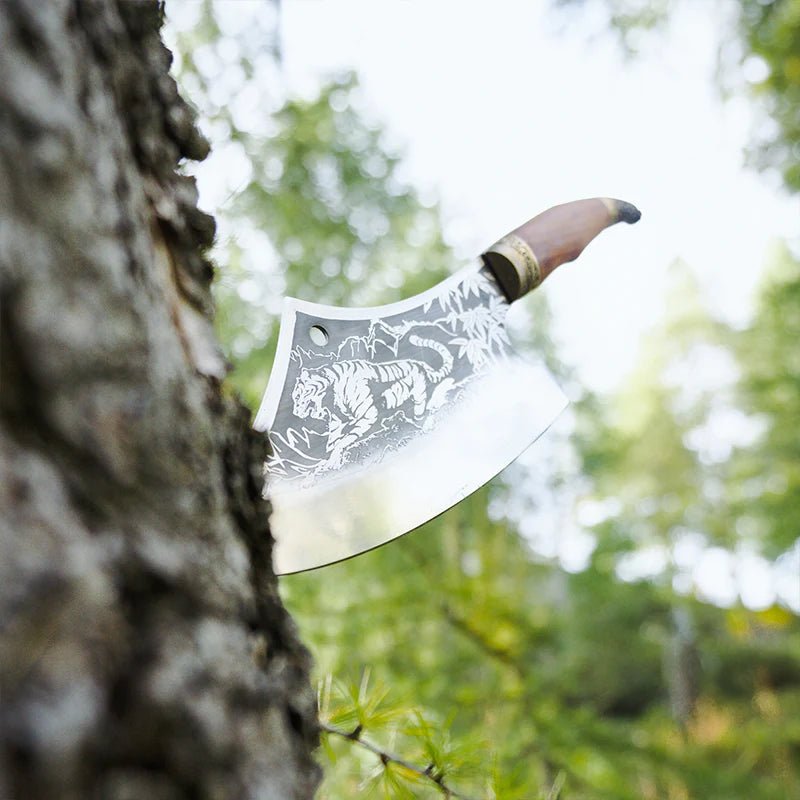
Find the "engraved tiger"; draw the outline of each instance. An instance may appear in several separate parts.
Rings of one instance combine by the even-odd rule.
[[[428,406],[430,391],[451,373],[454,359],[445,346],[434,340],[411,335],[408,340],[413,346],[428,348],[436,352],[441,359],[441,366],[437,369],[424,361],[415,359],[403,359],[377,364],[361,359],[346,360],[315,368],[302,368],[292,391],[293,413],[300,418],[312,418],[328,421],[326,451],[330,456],[320,467],[327,469],[341,466],[350,447],[370,433],[379,421],[382,409],[393,410],[410,405],[415,420],[422,418]]]

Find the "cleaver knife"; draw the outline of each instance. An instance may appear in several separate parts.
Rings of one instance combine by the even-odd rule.
[[[536,288],[557,266],[575,259],[602,230],[621,221],[635,224],[641,214],[632,204],[606,197],[574,201],[548,209],[498,241],[470,265],[425,292],[393,304],[364,308],[342,308],[285,298],[275,364],[253,427],[268,434],[272,452],[266,464],[266,493],[272,504],[271,528],[275,538],[274,567],[278,575],[309,570],[346,559],[384,544],[437,516],[485,484],[530,446],[567,406],[567,400],[541,361],[518,355],[511,346],[504,324],[509,304]]]

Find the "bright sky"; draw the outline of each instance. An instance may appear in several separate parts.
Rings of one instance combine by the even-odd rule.
[[[464,253],[475,254],[509,230],[552,204],[585,196],[609,195],[635,202],[644,213],[638,226],[605,233],[577,264],[566,266],[544,286],[556,313],[555,337],[585,383],[602,391],[613,388],[632,363],[639,334],[661,313],[664,283],[670,263],[681,256],[698,271],[715,309],[734,321],[746,318],[749,298],[771,240],[800,234],[798,207],[763,178],[742,167],[742,152],[752,122],[746,101],[722,105],[712,81],[720,24],[710,4],[681,14],[667,39],[655,39],[646,57],[626,64],[608,34],[590,41],[590,32],[603,30],[601,21],[554,12],[544,0],[493,0],[492,4],[434,0],[283,0],[283,48],[286,79],[295,91],[310,92],[324,76],[344,67],[358,71],[372,114],[385,124],[405,155],[411,181],[442,199],[450,241]]]

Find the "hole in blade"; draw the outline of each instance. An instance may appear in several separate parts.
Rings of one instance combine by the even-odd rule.
[[[314,344],[318,346],[323,346],[327,344],[329,340],[329,336],[326,330],[322,326],[316,325],[312,325],[309,331],[309,337]]]

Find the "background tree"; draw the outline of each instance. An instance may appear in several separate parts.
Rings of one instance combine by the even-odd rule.
[[[168,73],[170,58],[159,37],[163,9],[155,3],[20,0],[0,6],[0,276],[2,396],[0,407],[0,793],[3,798],[311,798],[320,773],[309,757],[317,741],[314,697],[308,682],[308,658],[276,593],[261,475],[266,445],[249,431],[249,415],[220,385],[226,369],[211,329],[211,264],[205,254],[214,234],[214,221],[197,209],[194,181],[175,173],[179,159],[202,159],[209,149]]]
[[[780,557],[796,544],[800,527],[800,504],[796,501],[800,493],[800,432],[793,422],[800,413],[800,365],[796,343],[800,334],[800,263],[786,244],[777,247],[758,296],[756,311],[751,324],[737,336],[736,349],[742,372],[739,390],[741,403],[762,426],[753,447],[740,449],[734,461],[737,490],[731,500],[739,520],[750,528],[748,535],[763,542],[766,550],[772,557]]]

